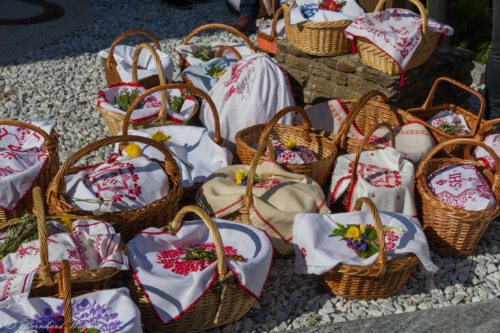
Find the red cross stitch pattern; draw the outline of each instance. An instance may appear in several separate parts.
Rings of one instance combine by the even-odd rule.
[[[393,188],[401,186],[401,176],[399,172],[395,171],[385,168],[373,165],[369,165],[361,163],[358,164],[357,172],[358,176],[359,176],[374,186],[378,187]],[[354,163],[350,161],[349,166],[349,174],[353,172],[352,168]]]

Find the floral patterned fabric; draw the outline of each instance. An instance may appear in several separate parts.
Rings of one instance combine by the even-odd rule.
[[[362,225],[376,227],[370,212],[359,212],[341,213],[328,215],[324,214],[297,214],[294,219],[293,232],[296,245],[295,250],[296,257],[295,266],[296,274],[323,274],[334,268],[341,263],[352,265],[370,265],[375,263],[378,253],[365,258],[359,256],[341,236],[329,236],[338,225],[349,226],[358,226]],[[389,261],[402,255],[415,254],[427,270],[435,272],[439,269],[432,263],[427,240],[418,220],[406,215],[380,211],[382,225],[389,228],[384,232],[386,249]]]
[[[357,1],[353,0],[347,0],[345,6],[339,6],[339,10],[327,10],[321,9],[321,4],[326,0],[296,0],[290,10],[290,25],[293,25],[308,21],[321,22],[346,21],[353,21],[360,15],[364,14],[364,10],[358,5]],[[337,3],[342,2],[338,0]]]
[[[435,196],[446,204],[456,208],[472,211],[480,211],[490,209],[496,205],[496,199],[486,179],[476,168],[472,163],[463,163],[461,164],[453,164],[442,168],[429,175],[427,179],[428,187]]]
[[[202,298],[204,294],[218,279],[215,251],[215,245],[207,227],[201,220],[185,222],[178,232],[174,235],[163,232],[155,228],[149,228],[140,233],[133,239],[126,244],[134,277],[161,320],[168,323],[181,317]],[[272,256],[272,250],[270,242],[264,233],[253,227],[239,223],[215,219],[215,224],[221,235],[227,261],[228,269],[234,273],[237,284],[252,296],[258,298],[265,282],[270,268]],[[194,249],[209,251],[212,257],[192,258],[187,254]]]
[[[272,140],[272,142],[275,154],[275,159],[277,163],[290,164],[306,164],[314,162],[318,160],[316,154],[306,147],[298,145],[293,147],[288,148],[281,142],[277,140]],[[253,146],[256,148],[256,145]]]
[[[175,51],[179,53],[186,61],[190,66],[194,66],[203,62],[203,60],[198,58],[193,55],[201,46],[206,46],[206,44],[198,43],[191,43],[193,44],[181,45],[175,48]],[[243,42],[234,42],[216,41],[211,43],[211,47],[215,50],[221,46],[231,46],[235,48],[240,54],[244,58],[251,55],[256,52],[252,50]],[[236,59],[234,55],[229,52],[225,52],[225,57]]]
[[[450,125],[457,126],[462,129],[460,132],[453,135],[469,135],[471,132],[465,119],[463,115],[457,114],[450,110],[444,110],[439,112],[431,118],[428,122],[431,125],[436,128],[445,125]]]
[[[76,297],[72,299],[72,307],[73,323],[80,328],[94,328],[99,329],[101,333],[108,333],[121,332],[142,333],[139,308],[131,301],[127,288],[119,288],[91,293]],[[51,326],[61,327],[64,319],[63,300],[55,298],[42,297],[44,298],[32,298],[9,306],[0,310],[0,331],[6,330],[10,332],[30,332],[34,329],[40,332],[51,332],[47,329]]]
[[[492,157],[488,154],[486,150],[478,146],[473,149],[473,155],[477,161],[478,160],[483,161],[484,164],[490,168],[496,170],[496,166],[494,161]],[[500,155],[500,134],[490,134],[483,138],[483,142],[492,148],[499,157]]]
[[[28,129],[14,126],[8,126],[0,125],[0,186],[2,194],[0,196],[0,209],[10,210],[14,209],[21,199],[29,192],[38,176],[44,167],[48,159],[48,155],[43,149],[44,139],[37,133]],[[43,122],[28,121],[32,124],[40,128],[48,134],[52,131],[53,125]]]

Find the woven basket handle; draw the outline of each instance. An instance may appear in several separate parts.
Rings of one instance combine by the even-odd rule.
[[[358,149],[353,165],[351,177],[351,185],[356,180],[357,176],[357,170],[359,163],[360,158],[363,151],[370,138],[377,129],[384,127],[388,129],[389,130],[391,146],[393,148],[395,148],[395,135],[391,125],[385,122],[381,122],[372,128],[370,130],[366,136],[364,138],[361,144]]]
[[[481,141],[482,141],[483,137],[483,135],[493,129],[495,126],[500,124],[500,118],[496,118],[487,122],[482,126],[479,129],[476,134],[475,139]]]
[[[473,136],[477,133],[481,124],[481,119],[482,119],[486,109],[486,102],[484,96],[467,86],[455,80],[448,77],[440,77],[435,81],[427,98],[421,108],[425,111],[430,109],[433,105],[434,96],[438,86],[442,82],[447,82],[461,89],[478,98],[480,102],[480,109],[478,114],[476,123],[473,127]]]
[[[181,208],[176,215],[172,223],[172,228],[174,232],[177,232],[180,228],[182,224],[183,218],[187,213],[193,213],[200,217],[205,224],[208,228],[211,236],[214,242],[217,256],[217,267],[220,281],[224,280],[225,277],[228,271],[227,267],[226,258],[224,252],[224,248],[221,236],[219,231],[212,219],[204,210],[200,208],[193,205],[189,205]]]
[[[192,31],[193,32],[189,33],[187,37],[185,37],[181,44],[183,45],[187,45],[190,40],[197,34],[203,31],[213,29],[219,29],[227,31],[241,38],[247,45],[250,49],[255,51],[255,47],[254,46],[248,37],[236,29],[230,26],[223,24],[215,23],[211,23],[213,24],[208,24],[200,26]]]
[[[64,177],[69,171],[71,167],[83,157],[96,150],[102,147],[118,143],[123,143],[125,146],[129,141],[134,142],[140,142],[153,147],[161,152],[165,156],[164,164],[166,172],[169,178],[176,177],[179,173],[178,167],[176,162],[165,145],[146,137],[126,135],[122,135],[118,136],[111,136],[91,143],[72,154],[63,164],[51,182],[47,190],[47,202],[52,201],[52,198],[56,198],[64,204],[70,211],[73,207],[69,205],[64,197],[65,190],[64,181]]]
[[[242,57],[240,53],[233,47],[228,45],[224,45],[220,47],[219,47],[216,52],[215,55],[216,58],[221,57],[224,51],[228,51],[234,55],[238,61],[242,60]]]
[[[420,1],[416,0],[408,0],[417,7],[422,17],[422,31],[425,35],[426,34],[428,30],[428,14],[425,7],[424,6]],[[385,1],[386,0],[380,0],[374,10],[374,12],[378,12],[382,11]]]
[[[46,225],[46,220],[44,198],[41,188],[37,186],[33,188],[33,212],[35,216],[37,221],[38,237],[39,241],[40,257],[40,263],[38,268],[38,272],[39,276],[46,286],[53,286],[54,284],[51,274],[51,269],[48,254],[48,233]]]
[[[495,176],[495,180],[493,186],[493,192],[496,192],[500,185],[500,159],[493,149],[488,145],[480,141],[472,139],[464,138],[457,139],[453,139],[439,144],[433,147],[430,152],[426,155],[419,165],[417,170],[415,180],[424,175],[424,171],[426,166],[433,157],[447,146],[461,145],[478,146],[486,150],[493,159],[496,166]],[[473,160],[472,157],[466,157],[463,159]]]
[[[280,16],[284,14],[284,10],[283,7],[280,7],[274,14],[273,19],[271,31],[271,36],[274,37],[278,37],[277,30],[277,24]]]
[[[48,133],[47,133],[39,127],[36,126],[29,123],[19,121],[15,120],[5,119],[0,119],[0,125],[7,126],[14,126],[31,130],[39,134],[44,140],[43,147],[48,148],[48,144],[50,143],[50,137]]]
[[[143,35],[149,38],[153,43],[158,50],[162,50],[159,42],[157,38],[150,32],[146,30],[140,29],[132,29],[122,33],[122,34],[118,36],[112,44],[109,51],[108,56],[106,63],[108,67],[116,66],[116,62],[114,58],[114,50],[117,45],[124,39],[127,37],[134,35]]]
[[[244,204],[241,211],[248,213],[253,205],[253,194],[252,190],[253,186],[253,181],[255,177],[256,169],[259,164],[259,160],[265,150],[268,146],[268,141],[260,143],[254,156],[251,163],[250,168],[247,175],[247,182],[245,190],[244,199]]]
[[[379,256],[378,254],[375,264],[378,269],[377,276],[380,277],[386,274],[387,266],[387,253],[385,249],[385,239],[383,227],[378,210],[374,204],[368,197],[362,197],[357,199],[355,206],[353,211],[360,211],[363,205],[366,205],[369,209],[372,217],[375,223],[375,227],[377,235]]]
[[[183,89],[188,91],[194,95],[198,96],[205,100],[209,106],[213,116],[214,120],[214,141],[219,145],[223,145],[223,140],[220,134],[220,123],[217,109],[213,101],[209,96],[209,95],[200,89],[193,86],[182,83],[172,83],[170,84],[162,85],[154,87],[144,92],[135,99],[130,106],[123,120],[122,127],[122,131],[123,135],[128,135],[128,128],[130,120],[132,113],[138,106],[146,97],[159,91],[165,91],[169,89]],[[161,117],[160,122],[166,121],[167,120]]]
[[[71,286],[71,274],[69,265],[67,260],[61,260],[61,268],[59,278],[59,295],[63,300],[63,305],[64,313],[63,311],[64,321],[64,333],[72,333],[72,310],[71,299],[72,295]]]

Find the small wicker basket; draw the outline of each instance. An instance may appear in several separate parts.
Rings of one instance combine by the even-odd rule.
[[[408,255],[388,262],[385,247],[384,233],[383,228],[378,211],[372,201],[366,197],[362,197],[357,200],[354,211],[360,211],[363,204],[368,207],[375,223],[375,227],[377,234],[379,252],[375,263],[367,266],[359,266],[355,265],[341,264],[322,276],[323,281],[329,290],[336,295],[350,299],[363,300],[369,300],[381,298],[386,298],[397,294],[404,286],[408,280],[414,268],[418,263],[418,258],[414,255]]]
[[[127,280],[128,287],[131,292],[131,297],[139,305],[143,326],[153,332],[199,332],[237,321],[249,311],[254,301],[253,297],[239,286],[234,278],[233,272],[228,269],[221,237],[216,225],[205,211],[195,206],[184,206],[176,215],[171,225],[172,232],[177,232],[181,227],[183,217],[189,213],[199,216],[208,227],[216,248],[217,260],[218,281],[186,312],[178,319],[166,324],[161,321],[140,286],[131,275]]]
[[[90,216],[96,219],[108,222],[119,232],[125,241],[130,239],[138,232],[149,227],[160,227],[164,225],[174,216],[178,209],[178,205],[182,195],[182,188],[179,170],[176,162],[164,145],[148,138],[137,136],[114,136],[102,139],[92,143],[84,147],[73,154],[66,160],[50,184],[47,193],[47,201],[49,205],[49,212],[57,214],[69,214],[77,216]],[[128,142],[140,142],[148,145],[160,151],[165,157],[165,162],[159,162],[162,166],[169,180],[169,193],[164,197],[140,208],[125,211],[113,212],[107,212],[97,215],[89,211],[83,211],[69,203],[65,195],[65,190],[64,177],[68,174],[75,174],[86,167],[73,167],[82,157],[102,147],[122,142],[124,146]]]
[[[108,86],[114,85],[123,82],[117,70],[117,64],[114,58],[114,50],[121,41],[127,37],[135,35],[143,35],[149,38],[153,42],[154,46],[154,52],[151,52],[151,54],[156,54],[156,50],[161,51],[161,47],[158,39],[150,32],[146,30],[140,29],[133,29],[125,32],[118,36],[111,46],[109,52],[108,59],[101,59],[101,63],[104,68],[106,81]],[[147,89],[156,86],[160,84],[160,79],[158,75],[152,75],[154,76],[146,77],[138,82]],[[158,71],[163,73],[162,67],[160,62],[158,62],[154,59],[156,67]],[[133,82],[137,82],[137,80]]]
[[[318,56],[336,56],[351,53],[351,48],[344,33],[345,29],[351,24],[351,21],[315,22],[308,22],[290,25],[290,10],[296,0],[291,0],[290,3],[283,3],[285,22],[285,31],[287,38],[294,47],[305,53]]]
[[[497,166],[500,160],[491,147],[479,141],[471,139],[452,139],[434,147],[424,159],[419,166],[416,173],[416,182],[421,204],[421,217],[424,230],[432,250],[441,255],[453,257],[466,257],[472,255],[475,247],[483,235],[492,220],[500,215],[500,167],[494,173],[479,162],[473,162],[488,182],[496,200],[496,205],[488,210],[480,211],[469,211],[453,207],[443,202],[430,191],[427,184],[427,177],[439,168],[456,163],[462,163],[467,159],[452,157],[444,158],[436,158],[435,155],[442,151],[446,151],[446,146],[479,146],[485,149],[493,158]]]
[[[498,131],[496,129],[500,124],[500,118],[497,118],[486,122],[480,127],[475,136],[474,139],[482,142],[487,135],[492,134],[498,134]],[[473,151],[475,147],[467,147],[465,150],[464,157],[467,159],[475,159],[473,156]]]
[[[48,153],[48,159],[46,164],[38,176],[34,183],[42,188],[42,191],[45,191],[50,181],[58,170],[60,166],[58,148],[59,140],[55,129],[52,129],[50,134],[47,133],[40,128],[31,124],[14,120],[0,119],[0,126],[14,126],[27,129],[37,133],[44,139],[43,149]],[[33,210],[32,192],[30,191],[20,200],[14,209],[10,210],[0,209],[0,223],[6,223],[9,219],[19,218],[27,212]]]
[[[421,123],[430,131],[437,143],[442,143],[455,138],[472,138],[477,132],[480,127],[486,123],[482,120],[486,107],[485,98],[479,93],[457,81],[447,77],[441,77],[435,81],[427,98],[422,107],[410,109],[402,112],[403,117],[409,121],[415,121]],[[446,103],[437,105],[433,105],[434,96],[440,82],[448,82],[478,98],[480,102],[480,109],[478,115],[476,115],[462,107],[451,103]],[[469,135],[452,135],[442,131],[427,122],[439,112],[444,110],[449,110],[464,117],[471,132]],[[459,157],[463,157],[463,147],[459,146],[447,145],[445,150],[449,153],[452,153]]]
[[[408,0],[412,3],[419,9],[422,17],[422,39],[406,68],[401,69],[398,63],[396,62],[382,50],[377,46],[365,39],[361,38],[357,38],[356,45],[361,62],[362,63],[368,66],[390,75],[396,75],[401,74],[402,70],[407,71],[418,67],[426,63],[434,51],[441,37],[440,33],[428,31],[428,15],[426,9],[419,0]],[[380,0],[375,9],[374,12],[380,12],[384,6],[385,0]]]
[[[306,113],[302,108],[296,107],[286,107],[273,116],[273,118],[266,124],[260,124],[249,127],[238,132],[236,136],[236,152],[242,163],[249,165],[256,153],[255,144],[261,145],[268,141],[269,138],[285,142],[291,139],[296,140],[297,145],[304,146],[312,151],[317,156],[318,160],[314,162],[305,164],[280,164],[289,172],[306,175],[314,180],[322,187],[326,186],[329,182],[333,164],[337,154],[337,149],[333,141],[325,132],[311,128],[311,123]],[[302,117],[304,125],[300,126],[295,126],[276,124],[282,117],[291,112],[298,112]],[[271,143],[268,150],[269,157],[274,161],[274,150]],[[258,162],[263,162],[268,158],[261,156]]]
[[[283,7],[280,7],[274,14],[271,29],[271,34],[266,34],[259,30],[257,32],[257,46],[260,51],[272,55],[278,54],[278,46],[277,42],[279,39],[277,32],[277,24],[280,16],[283,15]]]

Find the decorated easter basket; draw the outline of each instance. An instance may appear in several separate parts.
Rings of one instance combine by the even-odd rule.
[[[306,175],[311,178],[323,187],[328,183],[332,167],[337,154],[337,150],[332,139],[331,140],[325,132],[311,128],[311,123],[307,115],[303,109],[298,107],[287,107],[279,112],[266,124],[260,124],[249,127],[236,134],[236,151],[238,156],[243,164],[250,165],[256,153],[255,148],[265,143],[268,137],[283,142],[293,140],[297,145],[306,147],[317,156],[317,161],[303,164],[280,164],[287,170],[294,173]],[[292,112],[297,112],[301,114],[303,121],[303,126],[294,126],[277,124],[280,119],[285,115]],[[274,160],[274,150],[270,144],[268,152],[270,158]],[[261,162],[268,158],[262,155],[259,160]]]
[[[257,16],[258,18],[262,18],[270,16],[263,1],[264,0],[259,0],[259,10]],[[234,15],[240,15],[240,11],[233,6],[230,1],[226,0],[225,1],[225,3],[230,12]],[[271,0],[272,8],[274,8],[274,1],[276,0]]]
[[[59,140],[55,129],[52,129],[51,133],[47,133],[40,128],[29,123],[5,119],[0,119],[0,126],[13,126],[26,131],[31,131],[44,139],[43,149],[48,155],[46,164],[43,166],[41,171],[33,183],[41,187],[44,192],[50,181],[59,169],[59,159],[58,146]],[[33,209],[32,193],[29,191],[21,198],[13,209],[8,209],[0,208],[0,223],[4,223],[13,218],[19,218],[27,212]]]
[[[257,32],[257,46],[260,51],[273,55],[278,54],[278,45],[277,43],[279,39],[278,34],[276,30],[278,21],[280,16],[283,15],[283,7],[280,7],[274,14],[271,29],[271,34],[267,34],[259,30]]]
[[[472,89],[459,82],[447,77],[441,77],[436,80],[426,100],[422,106],[418,108],[413,108],[402,112],[403,117],[409,121],[416,121],[422,124],[431,132],[437,143],[442,143],[455,138],[472,138],[486,121],[482,120],[486,107],[485,98],[480,94]],[[437,105],[433,105],[434,98],[437,88],[441,82],[447,82],[469,93],[473,96],[478,98],[480,102],[480,109],[478,115],[471,112],[464,108],[452,103],[445,103]],[[453,135],[445,132],[435,127],[427,122],[442,110],[448,110],[458,115],[463,116],[471,132],[469,135]],[[449,145],[445,146],[445,151],[459,156],[463,156],[463,147],[457,143],[457,146]]]
[[[398,293],[404,286],[408,280],[414,268],[418,263],[417,257],[413,254],[389,261],[387,261],[387,253],[385,249],[384,231],[380,216],[377,209],[370,199],[364,197],[358,199],[355,204],[354,211],[360,211],[363,205],[367,206],[375,223],[375,227],[377,234],[379,252],[375,264],[364,266],[341,264],[322,276],[323,281],[327,287],[335,295],[351,299],[362,300],[367,300],[390,297]]]
[[[49,207],[49,212],[57,214],[69,214],[77,216],[92,216],[100,220],[108,222],[121,234],[124,240],[128,240],[139,231],[152,226],[160,227],[172,219],[178,209],[178,205],[182,195],[182,189],[178,167],[176,162],[166,147],[162,144],[151,139],[138,136],[115,136],[102,139],[92,143],[84,147],[70,156],[64,163],[56,175],[52,180],[47,191],[47,200]],[[71,204],[69,199],[65,195],[65,176],[71,174],[75,174],[82,170],[88,169],[88,166],[78,167],[73,167],[81,158],[98,149],[105,146],[123,142],[124,146],[129,142],[140,142],[149,145],[161,152],[165,157],[165,162],[158,162],[168,178],[169,186],[169,190],[168,195],[139,208],[113,212],[104,212],[97,215],[90,211],[84,211]]]
[[[290,25],[290,10],[296,1],[292,0],[288,3],[283,3],[285,23],[285,30],[287,38],[294,47],[305,53],[318,56],[336,56],[351,53],[351,48],[344,34],[345,29],[351,24],[351,21],[313,22],[308,22]]]
[[[368,66],[390,75],[394,75],[401,74],[401,69],[397,62],[396,62],[382,50],[379,47],[367,40],[362,38],[357,38],[356,43],[357,49],[362,63]],[[410,70],[425,64],[434,51],[440,39],[441,34],[437,32],[432,32],[428,31],[428,15],[426,9],[419,0],[410,0],[410,2],[418,8],[422,17],[422,39],[405,70]],[[380,0],[374,11],[376,13],[382,11],[385,1],[386,0]]]
[[[114,85],[124,81],[120,76],[117,69],[117,64],[114,58],[114,51],[116,47],[121,41],[130,36],[137,35],[143,35],[147,37],[152,41],[154,48],[152,46],[150,51],[153,56],[154,62],[159,74],[147,77],[138,82],[147,89],[158,85],[161,83],[160,74],[164,75],[162,70],[161,62],[155,50],[161,51],[161,47],[158,38],[148,31],[141,29],[133,29],[124,32],[119,36],[115,40],[110,47],[109,54],[107,59],[101,58],[101,63],[104,68],[106,81],[108,86]],[[136,77],[134,82],[137,82],[137,77],[136,68],[135,73]],[[139,58],[139,52],[136,57]],[[134,60],[138,62],[138,59]]]
[[[483,142],[489,135],[494,134],[498,134],[498,132],[494,129],[499,126],[500,122],[500,118],[497,118],[486,122],[480,127],[475,136],[474,139]],[[470,159],[483,160],[485,165],[489,166],[488,158],[480,157],[474,157],[473,151],[476,147],[468,147],[465,149],[464,158]]]
[[[216,23],[213,23],[200,26],[188,34],[182,41],[181,45],[188,45],[191,39],[196,35],[201,32],[206,30],[217,29],[224,30],[228,32],[241,38],[249,49],[255,51],[255,47],[248,37],[236,29],[230,26],[223,24]],[[182,55],[179,51],[179,67],[183,70],[191,65]]]
[[[204,293],[200,299],[186,312],[179,318],[166,324],[161,321],[139,284],[132,277],[128,277],[128,287],[131,292],[131,296],[140,308],[142,321],[145,327],[152,332],[199,332],[237,321],[251,309],[254,299],[251,295],[235,283],[232,271],[228,269],[223,243],[218,229],[208,214],[200,208],[193,206],[184,206],[172,220],[169,230],[175,232],[181,228],[183,217],[190,212],[201,218],[208,228],[214,242],[217,256],[217,282]]]
[[[468,161],[468,159],[452,157],[435,157],[439,152],[444,151],[450,146],[479,146],[487,151],[498,166],[499,159],[491,147],[482,142],[471,139],[454,139],[441,143],[433,148],[420,164],[417,170],[416,177],[417,188],[421,203],[421,218],[424,230],[432,250],[441,255],[453,257],[466,257],[472,255],[475,247],[478,243],[492,220],[500,215],[500,167],[495,171],[490,170],[481,163],[472,160],[473,164],[485,178],[495,197],[496,203],[493,207],[480,211],[473,211],[457,208],[447,204],[442,201],[432,193],[427,184],[427,177],[437,170],[445,166]]]

